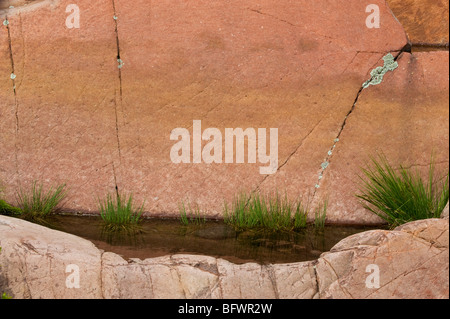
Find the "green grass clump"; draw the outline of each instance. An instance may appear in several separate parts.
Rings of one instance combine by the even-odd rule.
[[[427,179],[423,179],[418,170],[414,170],[401,166],[395,170],[389,163],[384,155],[379,155],[378,158],[371,158],[371,165],[368,169],[363,169],[364,177],[360,177],[362,181],[361,193],[356,196],[363,201],[364,207],[384,220],[393,228],[405,223],[417,220],[440,217],[449,199],[449,173],[443,178],[437,179],[435,175],[435,166],[432,159],[429,167]]]
[[[325,226],[326,218],[327,216],[328,200],[325,200],[323,204],[318,207],[315,211],[315,215],[314,226],[318,229],[323,229]]]
[[[230,225],[234,228],[239,231],[250,229],[255,229],[271,231],[293,231],[306,227],[307,223],[307,210],[300,201],[295,202],[290,200],[286,197],[282,197],[277,194],[274,196],[263,196],[259,194],[241,194],[235,198],[235,199],[230,209],[225,203],[224,214],[224,219],[225,223]]]
[[[0,215],[13,216],[19,215],[23,212],[20,209],[9,204],[4,200],[3,201],[4,195],[3,191],[4,189],[2,182],[0,180]]]
[[[3,200],[0,200],[0,215],[12,216],[16,216],[22,214],[22,210],[16,207],[10,205]]]
[[[186,205],[184,201],[180,204],[179,212],[180,214],[180,220],[183,225],[187,226],[191,224],[197,225],[201,225],[206,223],[206,219],[202,213],[198,205],[196,205],[193,209],[190,204]]]
[[[134,208],[132,195],[121,195],[117,193],[114,195],[108,194],[105,200],[99,200],[99,210],[104,223],[104,229],[111,232],[126,231],[139,231],[139,224],[141,220],[143,211],[144,203],[138,209]]]
[[[21,188],[17,193],[17,199],[18,205],[21,210],[24,217],[28,219],[44,219],[53,213],[56,212],[59,206],[66,196],[65,184],[60,185],[55,188],[51,187],[47,192],[43,191],[43,185],[39,183],[39,186],[35,180],[30,190],[25,190]]]
[[[1,296],[1,299],[12,299],[12,297],[5,293],[4,292]]]

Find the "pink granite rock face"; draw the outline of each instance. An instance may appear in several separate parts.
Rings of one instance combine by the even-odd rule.
[[[145,211],[151,215],[177,216],[179,201],[188,200],[206,209],[209,217],[220,217],[224,200],[231,200],[238,191],[286,192],[291,198],[314,193],[321,167],[363,83],[370,78],[370,72],[389,51],[397,55],[408,42],[405,32],[384,1],[213,1],[127,1],[123,0],[79,1],[80,28],[67,28],[66,19],[73,11],[65,12],[71,1],[48,1],[1,11],[2,21],[7,17],[9,24],[0,29],[0,115],[0,178],[6,186],[7,199],[13,202],[15,189],[38,179],[47,185],[66,182],[70,188],[66,209],[90,212],[97,211],[97,198],[116,189],[132,193],[138,202],[145,201]],[[381,148],[388,154],[395,153],[394,160],[414,160],[412,164],[423,163],[434,140],[440,160],[448,159],[448,125],[442,120],[448,117],[447,103],[448,83],[442,81],[449,73],[439,66],[448,63],[448,53],[434,55],[412,56],[405,54],[399,60],[401,68],[387,75],[386,80],[401,86],[403,90],[393,90],[391,85],[383,83],[364,92],[361,98],[377,93],[365,102],[358,101],[357,107],[367,111],[364,123],[351,118],[342,134],[342,147],[332,159],[316,196],[316,202],[327,196],[336,200],[330,214],[330,220],[342,223],[370,223],[379,221],[360,209],[354,197],[353,176],[357,170],[357,165],[347,165],[349,157],[355,163],[364,162],[368,152]],[[279,171],[273,175],[260,175],[259,164],[238,164],[173,164],[169,153],[175,142],[170,140],[171,130],[184,127],[193,133],[193,120],[202,120],[202,129],[217,128],[223,135],[226,128],[277,128],[279,133]],[[408,132],[417,127],[411,139],[380,133],[363,142],[367,132],[390,120],[396,132]],[[379,5],[381,28],[372,30],[366,26],[369,4]],[[406,110],[405,93],[410,100],[422,98],[426,105],[416,101]],[[10,80],[13,56],[15,80]],[[406,120],[404,112],[411,112],[412,118]],[[425,98],[420,92],[434,92]],[[426,106],[423,119],[419,115]]]
[[[24,187],[35,179],[47,184],[67,183],[71,190],[71,196],[66,204],[68,209],[96,210],[96,195],[114,189],[113,163],[118,156],[115,128],[115,107],[119,90],[117,64],[115,58],[116,50],[112,1],[103,0],[89,5],[79,3],[82,14],[82,29],[70,29],[66,28],[66,7],[70,1],[50,2],[35,9],[18,7],[8,12],[9,32],[5,26],[1,31],[1,42],[10,42],[16,77],[14,82],[16,86],[15,97],[9,69],[4,70],[2,78],[9,80],[1,94],[11,101],[4,105],[11,115],[6,123],[10,131],[15,129],[15,135],[10,135],[15,144],[7,144],[2,153],[8,154],[15,160],[7,161],[2,168],[5,172],[1,177],[6,185],[7,194],[12,194],[19,185]],[[1,53],[10,56],[9,47],[5,45]],[[11,65],[9,58],[4,61]]]
[[[399,66],[394,73],[387,74],[382,84],[363,90],[342,134],[341,139],[330,161],[329,171],[325,173],[322,188],[318,194],[328,194],[330,204],[328,218],[330,222],[339,222],[344,215],[347,221],[356,223],[363,221],[368,223],[375,222],[377,218],[365,211],[353,195],[360,192],[360,181],[358,176],[362,176],[360,168],[367,168],[369,156],[376,156],[377,152],[384,154],[394,167],[403,164],[407,167],[423,170],[426,175],[433,154],[437,175],[443,177],[448,171],[449,143],[449,98],[447,93],[449,89],[448,76],[449,57],[448,52],[426,52],[428,53],[402,54],[398,60]]]

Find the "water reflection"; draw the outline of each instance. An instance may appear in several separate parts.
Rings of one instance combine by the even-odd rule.
[[[236,232],[231,228],[221,222],[209,221],[199,226],[183,226],[178,220],[146,220],[142,223],[140,232],[108,232],[103,228],[101,219],[97,217],[57,216],[51,220],[53,228],[79,236],[91,241],[100,249],[117,253],[126,259],[131,258],[145,259],[174,254],[195,254],[206,255],[225,259],[235,263],[257,262],[261,264],[298,262],[316,259],[323,252],[328,251],[340,240],[350,235],[367,230],[369,228],[341,227],[327,227],[322,230],[308,228],[296,233],[268,233],[257,231]]]
[[[99,231],[100,233],[99,240],[106,242],[108,245],[117,246],[115,245],[136,246],[145,246],[145,241],[144,230],[138,228],[124,229],[113,231],[109,230],[111,229],[105,225],[99,225]]]

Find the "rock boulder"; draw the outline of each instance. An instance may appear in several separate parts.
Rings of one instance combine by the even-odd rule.
[[[161,299],[277,299],[349,298],[356,299],[379,298],[449,298],[449,221],[441,219],[426,220],[406,224],[392,231],[376,230],[357,234],[343,240],[317,260],[297,263],[268,265],[248,264],[237,265],[224,260],[205,256],[176,255],[143,260],[135,259],[125,260],[117,254],[100,251],[90,242],[75,236],[52,230],[13,218],[0,216],[0,290],[18,299],[27,298],[52,298]],[[79,287],[73,287],[74,275],[78,275]],[[74,265],[79,269],[75,274]]]

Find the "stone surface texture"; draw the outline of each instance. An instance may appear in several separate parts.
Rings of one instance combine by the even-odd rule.
[[[379,153],[385,155],[394,168],[401,163],[408,163],[405,167],[421,170],[426,175],[433,152],[437,176],[443,176],[448,172],[449,162],[449,95],[441,93],[449,91],[449,56],[448,52],[422,52],[413,54],[401,54],[397,61],[400,66],[392,73],[387,73],[382,84],[363,90],[342,134],[341,139],[330,161],[330,166],[324,176],[322,187],[317,193],[318,197],[328,196],[329,200],[328,218],[330,222],[348,221],[369,223],[374,219],[353,196],[360,192],[360,168],[369,166],[369,157]]]
[[[318,260],[291,264],[260,265],[251,263],[239,265],[220,259],[204,256],[176,255],[143,260],[135,259],[125,260],[117,254],[101,251],[88,241],[68,234],[52,230],[13,218],[0,216],[0,290],[18,299],[25,298],[95,298],[118,299],[220,299],[224,298],[239,299],[333,299],[449,298],[449,221],[442,219],[423,220],[404,225],[392,231],[378,230],[361,233],[344,239],[329,252],[322,254]],[[79,266],[80,289],[68,289],[65,282],[73,273],[67,271],[69,265]],[[372,264],[379,268],[379,287],[368,286],[366,282],[371,273],[367,271]]]
[[[445,219],[449,219],[449,203],[448,203],[443,212],[441,217]]]
[[[394,14],[406,30],[410,39],[413,44],[446,45],[448,48],[449,38],[449,0],[387,0],[387,2]]]
[[[221,217],[224,200],[231,201],[238,191],[285,192],[291,197],[312,196],[312,207],[330,196],[329,222],[367,224],[379,223],[380,219],[361,208],[354,195],[357,181],[355,177],[368,156],[382,150],[394,164],[425,165],[433,149],[441,168],[448,167],[449,152],[448,93],[448,52],[412,54],[399,52],[408,44],[407,34],[385,1],[379,0],[304,0],[232,1],[188,0],[137,1],[120,0],[76,1],[80,11],[80,28],[68,28],[65,23],[70,13],[65,10],[72,0],[45,0],[28,2],[12,1],[16,7],[1,10],[0,38],[0,178],[5,186],[6,200],[14,204],[16,190],[38,180],[46,186],[65,183],[70,187],[66,210],[94,213],[98,211],[97,198],[115,190],[132,193],[139,204],[145,200],[146,215],[178,216],[179,202],[187,200],[204,208],[208,217]],[[169,138],[173,128],[187,128],[192,132],[193,120],[201,120],[203,128],[218,128],[223,135],[225,128],[279,128],[279,169],[275,175],[260,175],[259,164],[173,164],[170,159],[170,149],[176,143]],[[383,83],[358,92],[388,52],[398,57],[399,69],[386,74]],[[380,9],[381,29],[366,28],[367,6],[375,3]],[[330,164],[319,183],[320,167],[326,160]],[[338,136],[340,140],[332,155],[327,155]]]

